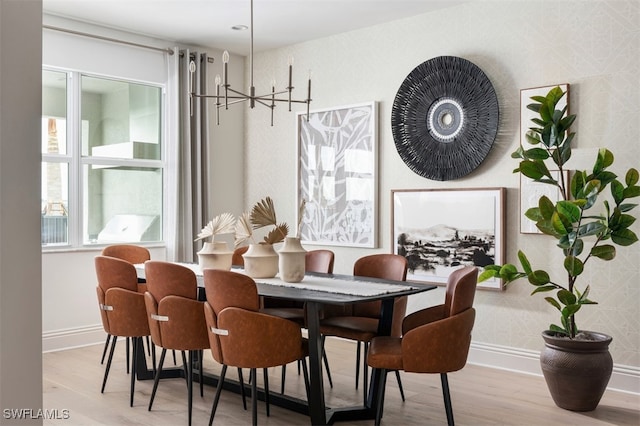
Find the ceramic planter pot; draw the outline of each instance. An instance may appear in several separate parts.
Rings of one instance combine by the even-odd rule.
[[[294,237],[286,237],[283,245],[278,252],[279,258],[279,268],[280,278],[284,281],[293,283],[302,281],[305,274],[305,265],[306,251],[301,244],[300,238]]]
[[[202,270],[207,269],[220,269],[227,270],[231,269],[233,252],[229,248],[227,242],[222,241],[220,242],[205,242],[202,248],[198,253],[199,264]]]
[[[273,278],[278,272],[278,255],[271,244],[250,244],[248,249],[242,256],[244,260],[244,269],[246,274],[253,278]]]
[[[552,332],[546,331],[541,334],[546,344],[540,356],[541,366],[548,388],[555,403],[558,407],[573,411],[592,411],[597,407],[609,381],[612,372],[613,362],[608,347],[613,338],[603,333],[584,331],[589,340],[570,339],[554,336]]]

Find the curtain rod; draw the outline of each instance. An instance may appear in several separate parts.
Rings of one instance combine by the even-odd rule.
[[[43,25],[43,28],[56,31],[64,32],[76,35],[94,38],[98,39],[137,47],[159,51],[173,55],[174,53],[172,49],[168,48],[160,48],[126,41],[97,35],[61,28],[47,25]]]

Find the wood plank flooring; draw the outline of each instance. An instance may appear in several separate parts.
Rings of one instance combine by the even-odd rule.
[[[187,393],[184,379],[168,379],[160,382],[152,411],[147,409],[153,381],[137,381],[134,406],[129,408],[129,377],[126,373],[124,341],[119,341],[105,392],[101,395],[100,390],[105,366],[100,364],[102,345],[43,354],[44,388],[44,408],[50,410],[68,410],[69,418],[44,420],[44,425],[187,425]],[[543,378],[482,367],[469,364],[462,370],[448,375],[456,425],[521,425],[525,426],[576,425],[640,425],[640,396],[610,391],[606,392],[597,410],[586,413],[574,413],[556,407],[548,393]],[[407,400],[402,403],[394,375],[388,377],[384,417],[382,423],[387,426],[408,425],[446,425],[439,375],[401,374]],[[345,406],[357,404],[362,398],[362,386],[354,390],[355,343],[327,338],[327,349],[334,385],[332,390],[325,379],[325,397],[329,406]],[[251,423],[251,412],[243,410],[240,396],[223,390],[214,425],[246,425]],[[271,405],[271,416],[266,417],[264,402],[258,404],[258,424],[263,425],[309,425],[308,417]],[[204,399],[199,396],[197,383],[194,386],[193,425],[207,425],[214,393],[214,388],[205,386]],[[303,378],[297,374],[296,364],[290,364],[287,370],[286,393],[303,396]],[[280,368],[269,369],[269,380],[271,392],[280,392]],[[218,371],[219,367],[212,358],[210,352],[205,352],[205,370]],[[340,423],[346,425],[374,425],[372,420]],[[164,365],[173,366],[172,358],[168,354]],[[262,377],[259,373],[258,385],[262,386]],[[229,375],[233,376],[233,369],[229,369]]]

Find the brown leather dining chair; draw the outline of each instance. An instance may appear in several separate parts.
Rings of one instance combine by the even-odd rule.
[[[265,369],[286,364],[298,360],[302,360],[306,387],[308,392],[308,375],[305,358],[308,354],[308,341],[302,337],[299,325],[294,322],[278,317],[265,314],[259,311],[260,303],[256,285],[252,278],[232,271],[204,269],[206,300],[204,307],[210,346],[214,359],[223,365],[213,402],[209,425],[213,422],[226,372],[228,366],[250,369],[251,374],[252,420],[253,425],[257,425],[257,384],[256,369]],[[265,374],[265,399],[268,403],[268,382]]]
[[[369,341],[377,336],[378,324],[381,312],[382,302],[375,301],[373,302],[364,302],[341,307],[341,312],[337,313],[328,307],[325,311],[325,318],[320,321],[320,331],[323,336],[334,336],[357,341],[356,366],[356,390],[359,382],[359,370],[361,350],[360,343],[364,343],[363,374],[364,403],[367,399],[368,370],[366,364]],[[353,276],[387,279],[388,280],[405,281],[407,272],[407,261],[405,257],[394,254],[375,254],[358,258],[354,264]],[[406,312],[407,296],[395,298],[394,303],[391,336],[401,337],[401,324]],[[399,373],[395,372],[403,401],[404,394]]]
[[[102,256],[107,256],[120,259],[128,262],[132,264],[139,264],[151,259],[149,249],[141,246],[129,244],[115,244],[104,247],[101,253]],[[104,363],[105,356],[112,336],[107,332],[107,335],[100,364]],[[129,352],[130,354],[129,343],[130,339],[126,338],[126,355],[127,353],[126,362],[127,373],[129,371]],[[146,285],[143,280],[138,280],[138,290],[142,295],[146,290]],[[146,342],[149,343],[148,337]],[[104,327],[104,320],[103,322],[103,329]]]
[[[144,350],[140,347],[141,337],[149,336],[150,332],[146,314],[144,296],[138,292],[137,275],[135,268],[131,263],[117,258],[105,256],[97,256],[94,263],[98,282],[97,293],[102,320],[109,335],[113,337],[102,385],[101,392],[104,392],[118,337],[133,338],[133,360],[131,372],[130,406],[133,406],[136,375],[136,365],[135,358],[139,350]]]
[[[448,426],[454,426],[454,421],[448,382],[447,373],[461,370],[466,365],[471,339],[471,333],[475,318],[475,310],[473,306],[478,272],[474,265],[455,270],[448,279],[444,304],[424,309],[413,313],[404,318],[402,325],[402,337],[381,336],[373,338],[370,345],[367,362],[370,367],[381,369],[381,384],[377,398],[378,403],[375,424],[379,426],[383,408],[386,374],[388,370],[422,373],[440,373]]]
[[[147,291],[144,296],[150,332],[154,344],[162,348],[161,354],[157,368],[148,409],[151,410],[162,371],[163,364],[167,349],[178,350],[182,352],[183,365],[187,382],[188,394],[188,421],[190,426],[192,418],[192,396],[194,355],[198,354],[200,377],[200,393],[203,397],[203,385],[202,374],[203,350],[209,348],[209,342],[207,334],[204,313],[203,302],[197,300],[197,282],[195,273],[188,268],[174,263],[159,261],[146,261],[145,266],[145,275],[147,282]],[[185,351],[189,351],[188,362],[185,356]]]

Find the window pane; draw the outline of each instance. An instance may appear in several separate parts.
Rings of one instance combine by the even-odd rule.
[[[161,89],[158,87],[92,77],[82,76],[81,85],[82,96],[81,100],[82,138],[82,155],[128,159],[146,159],[159,160],[161,148]]]
[[[83,211],[84,222],[83,243],[104,243],[127,242],[161,241],[162,217],[162,170],[158,168],[144,168],[134,167],[85,165],[83,170],[84,180],[83,194],[84,206]]]
[[[41,209],[42,213],[41,226],[41,241],[43,245],[51,245],[68,244],[68,215],[69,171],[67,163],[44,162],[42,165],[42,184]]]
[[[43,70],[42,111],[43,118],[42,129],[43,133],[42,142],[42,154],[67,154],[67,148],[66,126],[67,108],[67,80],[66,73],[60,72],[49,71]]]

